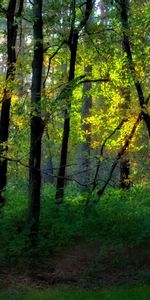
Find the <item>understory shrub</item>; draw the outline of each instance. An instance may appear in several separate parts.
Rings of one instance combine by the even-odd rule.
[[[102,241],[104,246],[108,243],[117,245],[122,244],[132,247],[146,243],[150,237],[150,220],[149,216],[150,210],[150,189],[147,187],[137,186],[133,187],[128,191],[123,191],[119,189],[109,189],[95,206],[92,200],[93,195],[91,195],[89,206],[85,206],[87,195],[82,195],[77,189],[76,193],[68,190],[63,204],[59,205],[55,205],[55,188],[51,185],[46,185],[42,187],[41,198],[41,210],[39,232],[39,237],[37,249],[37,254],[42,257],[49,255],[50,252],[56,251],[77,241],[82,240],[88,241],[93,240]],[[1,261],[11,260],[20,258],[23,259],[31,255],[30,243],[27,230],[25,228],[28,203],[28,192],[27,185],[20,183],[20,185],[9,185],[5,193],[7,201],[5,207],[1,210],[0,227],[0,257]]]

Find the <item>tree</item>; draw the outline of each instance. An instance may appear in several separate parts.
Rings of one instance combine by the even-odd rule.
[[[34,49],[32,67],[32,76],[31,99],[31,121],[30,148],[29,171],[30,196],[29,209],[29,214],[28,218],[30,226],[31,234],[31,240],[34,246],[36,242],[37,237],[39,220],[40,208],[40,199],[41,177],[41,143],[44,126],[41,116],[41,100],[42,76],[43,54],[43,31],[42,8],[42,0],[33,0],[33,33]]]
[[[120,184],[124,187],[132,175],[132,162],[137,169],[134,159],[134,153],[140,152],[143,126],[141,121],[133,138],[122,154],[122,148],[134,125],[138,115],[142,110],[142,118],[149,129],[149,84],[148,73],[149,49],[148,20],[149,16],[146,0],[141,5],[142,11],[135,12],[136,6],[134,1],[123,1],[94,1],[68,0],[50,1],[42,0],[42,12],[36,13],[37,4],[32,5],[32,1],[26,3],[21,19],[17,16],[19,0],[17,0],[14,12],[15,27],[17,31],[17,42],[13,39],[14,46],[11,50],[16,56],[12,65],[12,72],[4,85],[5,79],[3,74],[0,75],[3,83],[0,88],[1,95],[4,86],[12,108],[7,110],[10,120],[9,127],[3,113],[1,116],[1,131],[7,130],[6,138],[1,138],[1,166],[8,161],[13,163],[8,164],[8,176],[12,182],[12,175],[17,174],[13,177],[14,183],[19,177],[27,181],[27,172],[23,172],[25,167],[29,168],[30,188],[29,220],[31,225],[38,222],[40,212],[41,158],[44,163],[48,152],[53,160],[53,167],[50,175],[56,185],[56,202],[61,204],[64,194],[65,182],[74,181],[83,186],[86,181],[89,185],[88,177],[93,176],[93,189],[99,184],[99,189],[107,179],[110,173],[114,173],[108,183],[115,186]],[[111,167],[119,152],[121,151],[115,172],[111,172]],[[6,16],[7,9],[1,5],[0,10],[1,15]],[[1,190],[5,189],[6,181],[1,175]],[[43,82],[41,88],[41,73],[42,65],[44,65]],[[86,165],[86,175],[81,177],[83,165]],[[83,154],[81,165],[79,158],[79,148]],[[32,75],[31,106],[30,102],[30,96],[31,75]],[[129,163],[127,150],[129,151],[131,160]],[[5,102],[0,104],[3,112]],[[24,42],[21,32],[24,31]],[[11,2],[4,0],[3,4]],[[122,166],[120,179],[120,165]],[[87,172],[91,168],[91,175]],[[41,155],[41,142],[43,151]],[[43,175],[48,171],[43,170]],[[32,36],[32,24],[34,28]],[[141,33],[144,27],[144,34]],[[4,54],[4,45],[2,49]]]
[[[83,17],[80,22],[78,26],[76,26],[76,1],[74,0],[72,2],[72,7],[71,11],[72,17],[72,21],[71,25],[69,38],[68,43],[70,51],[70,57],[69,76],[68,81],[70,82],[74,79],[75,75],[75,71],[76,59],[79,34],[86,24],[92,11],[93,6],[95,2],[91,0],[87,0],[85,4],[84,3],[82,3],[83,7],[85,5],[85,7]],[[64,193],[64,189],[65,175],[67,159],[68,146],[70,127],[70,115],[71,101],[69,98],[67,103],[68,107],[65,111],[63,134],[61,153],[60,163],[59,167],[57,183],[56,192],[56,199],[57,203],[61,203],[63,199]]]
[[[147,109],[148,101],[147,102],[148,97],[146,98],[145,98],[141,82],[140,81],[138,78],[133,59],[132,50],[131,50],[129,34],[130,28],[128,19],[129,17],[129,0],[122,0],[118,2],[120,6],[120,17],[122,26],[123,38],[123,46],[127,56],[128,64],[134,83],[136,91],[138,96],[139,102],[141,108],[143,119],[147,127],[147,129],[150,137],[150,116]]]
[[[80,156],[81,154],[81,163],[80,167],[82,178],[81,183],[82,181],[83,186],[82,190],[88,191],[89,187],[88,189],[87,187],[90,182],[91,178],[91,172],[90,167],[91,169],[91,162],[90,164],[91,158],[90,156],[91,152],[91,125],[88,121],[88,117],[90,117],[91,113],[90,111],[92,107],[92,97],[90,93],[91,88],[92,86],[91,82],[85,82],[83,85],[83,102],[81,114],[82,122],[82,129],[84,133],[84,140],[81,145]],[[89,65],[85,67],[85,74],[87,74],[91,75],[92,71],[92,69],[90,65]]]
[[[22,13],[23,7],[23,0],[19,0],[19,4],[17,8],[17,4],[18,4],[16,0],[10,0],[8,6],[7,10],[5,11],[7,19],[7,67],[6,82],[6,86],[3,93],[2,105],[1,109],[0,124],[0,152],[1,156],[5,153],[7,153],[8,148],[7,144],[8,140],[9,129],[10,119],[10,109],[11,101],[13,86],[13,82],[15,78],[16,64],[16,41],[17,37],[18,23]],[[2,194],[5,189],[7,178],[7,159],[5,158],[1,158],[0,163],[0,204],[4,204],[5,199],[4,198]]]

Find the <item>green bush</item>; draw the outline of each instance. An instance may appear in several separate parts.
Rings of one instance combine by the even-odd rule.
[[[106,192],[97,205],[93,204],[92,195],[89,205],[85,208],[86,195],[82,195],[77,191],[73,193],[68,190],[65,196],[64,204],[58,205],[55,204],[55,190],[53,186],[45,185],[42,190],[41,195],[41,210],[39,232],[39,238],[37,250],[38,255],[42,257],[65,246],[67,246],[79,239],[87,241],[92,240],[98,240],[103,242],[103,245],[110,244],[125,244],[130,247],[144,244],[150,237],[150,220],[149,216],[150,210],[150,191],[148,187],[144,187],[138,186],[134,187],[129,191],[123,191],[119,189],[111,189]],[[5,194],[7,200],[6,205],[1,212],[0,225],[0,260],[15,259],[26,257],[31,254],[30,244],[29,242],[28,233],[25,229],[28,203],[28,194],[27,185],[21,182],[16,185],[9,185]]]

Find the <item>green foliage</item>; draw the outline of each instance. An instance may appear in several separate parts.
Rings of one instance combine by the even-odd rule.
[[[62,140],[64,110],[71,104],[69,110],[71,121],[69,143],[69,158],[72,163],[77,163],[75,153],[79,152],[80,144],[84,141],[87,134],[82,127],[83,122],[81,113],[83,104],[88,95],[80,82],[85,67],[91,66],[92,71],[90,76],[86,75],[90,79],[109,78],[109,82],[92,82],[89,94],[92,96],[92,108],[88,117],[84,118],[84,123],[90,124],[91,148],[91,157],[95,156],[95,151],[99,153],[104,141],[114,130],[126,115],[128,121],[106,142],[104,157],[115,156],[123,143],[132,127],[139,112],[139,108],[137,96],[134,86],[134,82],[129,70],[126,55],[122,49],[122,30],[120,20],[119,2],[108,0],[103,3],[102,12],[99,5],[96,1],[92,15],[86,27],[79,36],[77,56],[75,70],[75,78],[68,84],[70,53],[67,43],[69,39],[72,17],[69,0],[63,1],[43,1],[44,60],[43,77],[46,81],[42,90],[41,106],[42,118],[45,124],[45,130],[43,136],[44,160],[46,153],[50,152],[56,168],[58,164]],[[8,144],[8,157],[28,165],[30,134],[30,93],[32,66],[33,43],[32,36],[32,5],[25,4],[23,14],[22,27],[16,47],[17,52],[16,75],[13,82],[5,82],[6,48],[6,39],[7,35],[6,16],[2,12],[1,31],[1,44],[0,49],[2,74],[0,74],[1,83],[0,94],[2,100],[4,88],[7,86],[12,92],[9,138]],[[131,41],[131,49],[135,65],[136,75],[142,86],[146,100],[149,94],[149,57],[150,50],[149,27],[149,7],[147,0],[141,1],[130,1],[129,30],[129,37]],[[130,145],[130,156],[135,172],[131,167],[131,176],[137,172],[133,182],[139,182],[137,178],[141,178],[141,170],[147,160],[143,174],[144,182],[149,180],[149,157],[145,155],[149,150],[148,142],[144,139],[145,128],[140,125]],[[76,1],[76,18],[75,25],[78,25],[82,18],[85,6],[83,1]],[[9,173],[14,175],[14,171],[21,176],[27,177],[21,164],[10,164],[9,166]],[[123,90],[127,88],[131,91],[130,107],[126,108],[126,99]],[[9,1],[3,1],[2,7],[7,8]],[[140,159],[133,156],[139,152]],[[66,42],[60,47],[65,40]]]
[[[23,181],[19,181],[18,183],[14,184],[8,185],[7,189],[5,193],[7,200],[6,206],[0,212],[1,216],[0,221],[0,242],[1,240],[0,247],[0,261],[10,261],[14,260],[22,255],[22,251],[29,247],[27,234],[24,229],[26,220],[27,200],[28,199],[27,186]]]
[[[65,299],[72,300],[85,300],[83,299],[90,300],[110,300],[108,299],[115,300],[121,299],[124,300],[149,300],[150,295],[150,291],[149,287],[145,286],[140,286],[142,287],[136,287],[132,288],[130,287],[114,289],[91,290],[75,289],[52,289],[49,291],[43,292],[45,291],[33,291],[26,293],[13,295],[8,293],[2,295],[2,299],[5,300],[67,300]]]
[[[123,245],[130,248],[146,244],[150,237],[150,222],[149,217],[150,205],[150,197],[149,188],[140,186],[134,187],[130,191],[126,192],[116,189],[108,190],[96,207],[92,203],[87,207],[85,207],[86,195],[81,195],[77,190],[72,193],[68,190],[63,204],[57,206],[54,199],[55,191],[53,186],[44,185],[41,196],[41,212],[39,230],[39,238],[36,253],[39,257],[44,258],[54,251],[59,250],[65,246],[68,246],[80,240],[88,241],[95,240],[102,242],[103,246],[112,245]],[[15,186],[9,186],[6,192],[7,201],[7,205],[1,213],[0,226],[0,253],[1,259],[6,260],[24,259],[29,256],[31,256],[32,250],[30,247],[26,225],[27,190],[27,186],[24,182],[20,182],[20,184]]]

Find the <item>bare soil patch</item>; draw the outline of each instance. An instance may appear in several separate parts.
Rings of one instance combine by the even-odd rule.
[[[100,287],[125,284],[150,283],[150,262],[149,251],[146,247],[132,248],[123,248],[111,247],[103,248],[98,241],[90,242],[89,243],[79,242],[75,245],[49,256],[42,261],[37,258],[25,262],[10,266],[0,266],[0,289],[21,290],[31,288],[49,288],[54,285],[66,285],[86,287]]]

